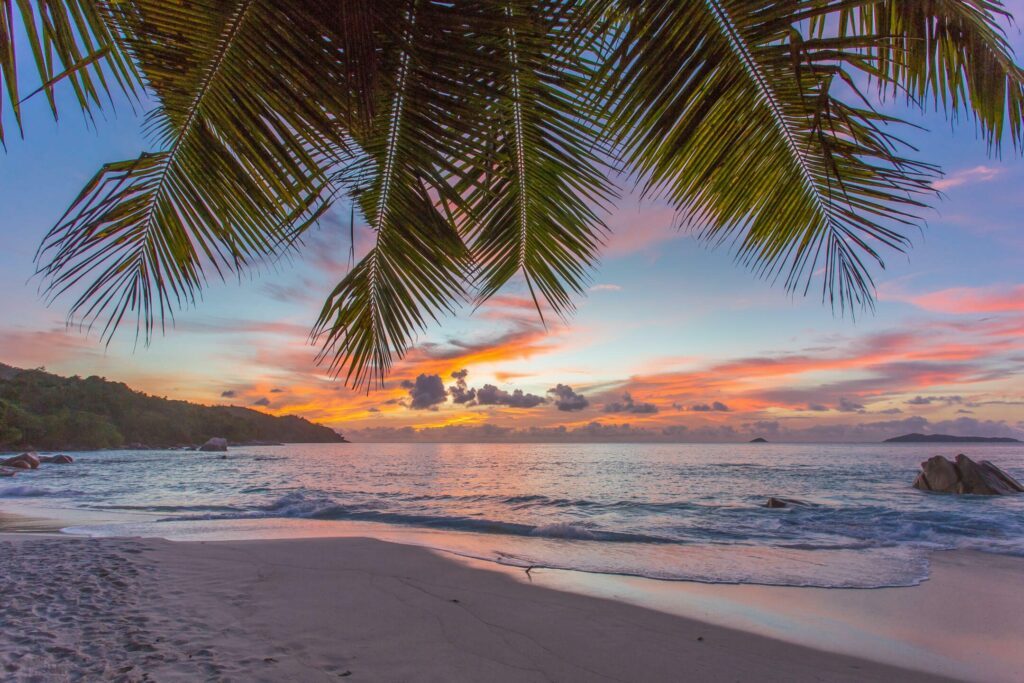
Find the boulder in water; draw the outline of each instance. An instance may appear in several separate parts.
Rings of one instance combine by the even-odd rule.
[[[39,459],[41,463],[66,464],[70,464],[75,461],[72,457],[65,454],[58,454],[51,456],[41,456]]]
[[[762,507],[769,508],[786,508],[794,506],[808,506],[807,502],[794,499],[775,497],[769,497]]]
[[[14,477],[17,473],[16,469],[11,469],[0,467],[0,477]]]
[[[1024,492],[1024,487],[1012,477],[987,460],[976,462],[963,454],[958,454],[953,462],[942,456],[935,456],[921,463],[922,472],[918,474],[913,486],[920,490],[945,493],[987,495],[1006,495]]]
[[[29,452],[0,461],[0,465],[10,467],[21,469],[34,469],[38,468],[40,461],[39,457],[34,453],[27,453]]]
[[[199,451],[214,452],[222,452],[227,451],[227,440],[219,437],[214,437],[209,440],[198,448]]]

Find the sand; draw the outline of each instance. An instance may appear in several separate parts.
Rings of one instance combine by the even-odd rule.
[[[374,681],[942,681],[939,675],[915,672],[617,600],[548,587],[575,573],[533,570],[531,582],[521,570],[495,569],[422,548],[362,538],[195,542],[173,542],[157,539],[82,539],[31,534],[0,534],[0,679],[18,681],[99,680]],[[891,610],[920,608],[925,591],[949,590],[955,573],[946,573],[920,588],[896,589],[884,600]],[[1017,585],[986,584],[981,599],[995,600],[1019,587],[1020,565],[1010,567]],[[748,589],[761,596],[757,586],[709,586],[702,589]],[[600,584],[613,593],[629,584],[613,580]],[[827,594],[885,594],[878,591],[821,591]],[[671,592],[673,583],[649,582]],[[984,673],[975,680],[999,680]]]

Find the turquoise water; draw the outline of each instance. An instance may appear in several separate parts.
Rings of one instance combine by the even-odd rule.
[[[151,535],[177,538],[244,537],[399,533],[426,545],[502,562],[686,580],[794,585],[865,587],[911,585],[927,578],[927,556],[933,550],[961,548],[1024,556],[1024,496],[994,498],[927,494],[910,488],[920,461],[937,453],[992,460],[1016,477],[1024,480],[1024,447],[1010,445],[630,444],[334,444],[238,448],[226,454],[153,451],[77,452],[75,465],[51,465],[0,481],[0,506],[9,512],[60,511],[79,521],[70,531],[98,535]],[[811,505],[781,510],[759,507],[769,495],[799,498]]]

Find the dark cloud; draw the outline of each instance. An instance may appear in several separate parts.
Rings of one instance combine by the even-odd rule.
[[[777,420],[759,420],[754,422],[744,423],[743,428],[751,433],[762,437],[766,435],[774,437],[780,434],[782,427],[781,423]]]
[[[934,403],[944,403],[948,405],[959,404],[963,401],[962,397],[958,395],[942,396],[927,396],[927,397],[918,395],[914,398],[906,401],[906,404],[911,405],[930,405]]]
[[[486,384],[478,388],[470,388],[467,383],[468,369],[463,369],[451,373],[451,377],[455,380],[455,384],[448,388],[448,392],[455,404],[476,405],[496,405],[527,409],[536,407],[547,402],[545,398],[531,393],[526,393],[519,389],[510,392],[491,384]]]
[[[400,385],[409,391],[409,400],[406,407],[416,410],[436,410],[438,405],[445,402],[448,393],[440,376],[435,374],[420,374],[415,381],[405,380]]]
[[[367,412],[375,413],[379,413],[380,409],[376,407],[371,407],[367,409]]]
[[[237,396],[237,392],[234,390],[226,390],[221,393],[221,398],[234,398]]]
[[[533,408],[547,401],[541,396],[523,392],[519,389],[509,392],[490,384],[486,384],[475,390],[476,401],[477,405],[502,405],[517,408]],[[475,391],[470,388],[470,392]]]
[[[560,384],[548,390],[548,393],[554,396],[557,409],[561,411],[577,411],[588,407],[589,403],[588,399],[582,395],[577,393],[568,385],[563,384]]]
[[[865,408],[863,404],[845,397],[840,397],[837,407],[838,410],[842,412],[864,412]]]
[[[270,391],[270,393],[283,393],[284,391],[283,389],[279,388],[272,388]]]
[[[466,379],[468,374],[468,369],[463,369],[451,373],[451,378],[455,380],[455,384],[449,387],[449,393],[454,404],[463,404],[470,403],[476,398],[476,389],[468,388]]]
[[[891,415],[896,414],[902,414],[903,410],[897,407],[886,409],[879,411],[878,410],[879,414]]]
[[[825,412],[831,409],[826,406],[819,403],[812,403],[807,405],[807,411],[821,412]]]
[[[271,401],[266,397],[261,397],[252,403],[253,406],[259,406],[266,407],[270,405]]]
[[[730,408],[725,404],[719,401],[715,401],[710,404],[704,403],[700,403],[692,405],[689,410],[696,412],[729,412]]]
[[[635,402],[630,393],[626,391],[622,396],[622,400],[604,405],[604,412],[611,413],[655,414],[659,412],[658,408],[655,404],[647,402]]]

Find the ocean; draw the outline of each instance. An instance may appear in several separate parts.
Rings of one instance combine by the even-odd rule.
[[[539,566],[700,582],[859,588],[914,585],[928,578],[928,556],[934,550],[961,549],[1024,556],[1024,496],[990,497],[927,494],[911,488],[920,461],[938,453],[990,460],[1024,481],[1024,445],[975,444],[352,444],[235,447],[226,454],[164,451],[74,452],[74,465],[50,465],[0,481],[0,509],[13,513],[57,517],[69,525],[65,532],[98,536],[157,536],[178,540],[361,535],[392,539],[517,566]],[[777,510],[761,507],[769,495],[799,499],[809,504]]]

